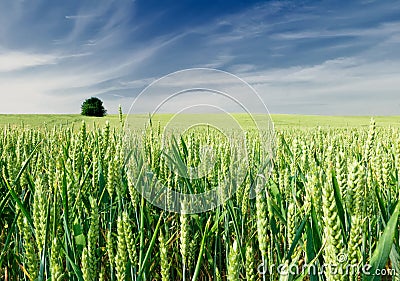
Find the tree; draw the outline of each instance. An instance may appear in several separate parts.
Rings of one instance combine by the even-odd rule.
[[[81,108],[81,114],[87,116],[89,116],[102,117],[106,115],[107,111],[104,107],[103,104],[103,102],[99,99],[95,97],[91,97],[91,98],[85,100],[82,105]]]

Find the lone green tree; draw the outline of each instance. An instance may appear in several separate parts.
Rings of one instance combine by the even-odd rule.
[[[102,102],[99,98],[95,97],[91,97],[91,98],[85,100],[81,106],[81,114],[85,116],[89,116],[102,117],[106,115],[107,111],[104,107]]]

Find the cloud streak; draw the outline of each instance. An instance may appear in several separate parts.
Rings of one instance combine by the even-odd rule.
[[[9,72],[28,68],[38,66],[51,65],[56,63],[57,57],[52,55],[40,54],[34,54],[19,52],[9,51],[5,51],[2,53],[0,53],[0,72]]]

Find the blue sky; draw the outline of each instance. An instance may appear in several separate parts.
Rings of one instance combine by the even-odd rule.
[[[129,0],[109,1],[42,1],[0,0],[0,113],[79,113],[80,105],[85,98],[96,96],[102,98],[110,113],[116,112],[119,103],[127,111],[134,98],[150,83],[166,74],[186,68],[209,67],[227,71],[242,78],[255,88],[272,113],[371,115],[400,115],[400,1],[179,1]],[[175,107],[181,107],[178,100]]]

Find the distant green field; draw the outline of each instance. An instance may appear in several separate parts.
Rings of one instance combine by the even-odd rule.
[[[90,117],[86,117],[81,115],[75,114],[67,115],[63,114],[58,115],[52,114],[21,114],[15,115],[9,114],[11,115],[0,115],[0,126],[5,126],[9,125],[14,126],[20,126],[22,125],[26,127],[37,128],[42,128],[46,127],[50,128],[61,125],[66,126],[74,126],[72,125],[79,126],[83,119],[90,126],[96,124],[99,126],[103,126],[107,120],[113,125],[117,125],[119,121],[118,115],[109,115],[103,118]]]
[[[119,120],[118,115],[109,115],[102,118],[90,117],[86,117],[76,114],[67,115],[23,114],[18,115],[0,115],[0,126],[4,127],[8,125],[15,126],[22,126],[33,128],[42,128],[46,127],[51,128],[55,126],[70,126],[79,127],[80,123],[85,120],[89,128],[93,128],[94,125],[102,127],[108,120],[112,126],[119,126]],[[277,129],[282,128],[297,128],[330,127],[335,128],[346,127],[355,128],[368,126],[371,116],[327,116],[305,115],[289,115],[273,114],[271,117]],[[213,121],[225,122],[227,115],[215,114],[188,114],[179,118],[181,126],[190,125],[199,122],[207,123]],[[400,127],[400,116],[378,116],[374,117],[378,126],[387,127]],[[139,127],[148,119],[148,115],[136,115],[128,117],[128,121],[131,126]],[[247,116],[242,114],[231,114],[243,127],[251,127],[253,123],[251,119]],[[159,114],[153,118],[154,123],[164,125],[171,120],[173,114]],[[229,121],[226,121],[228,126]]]

